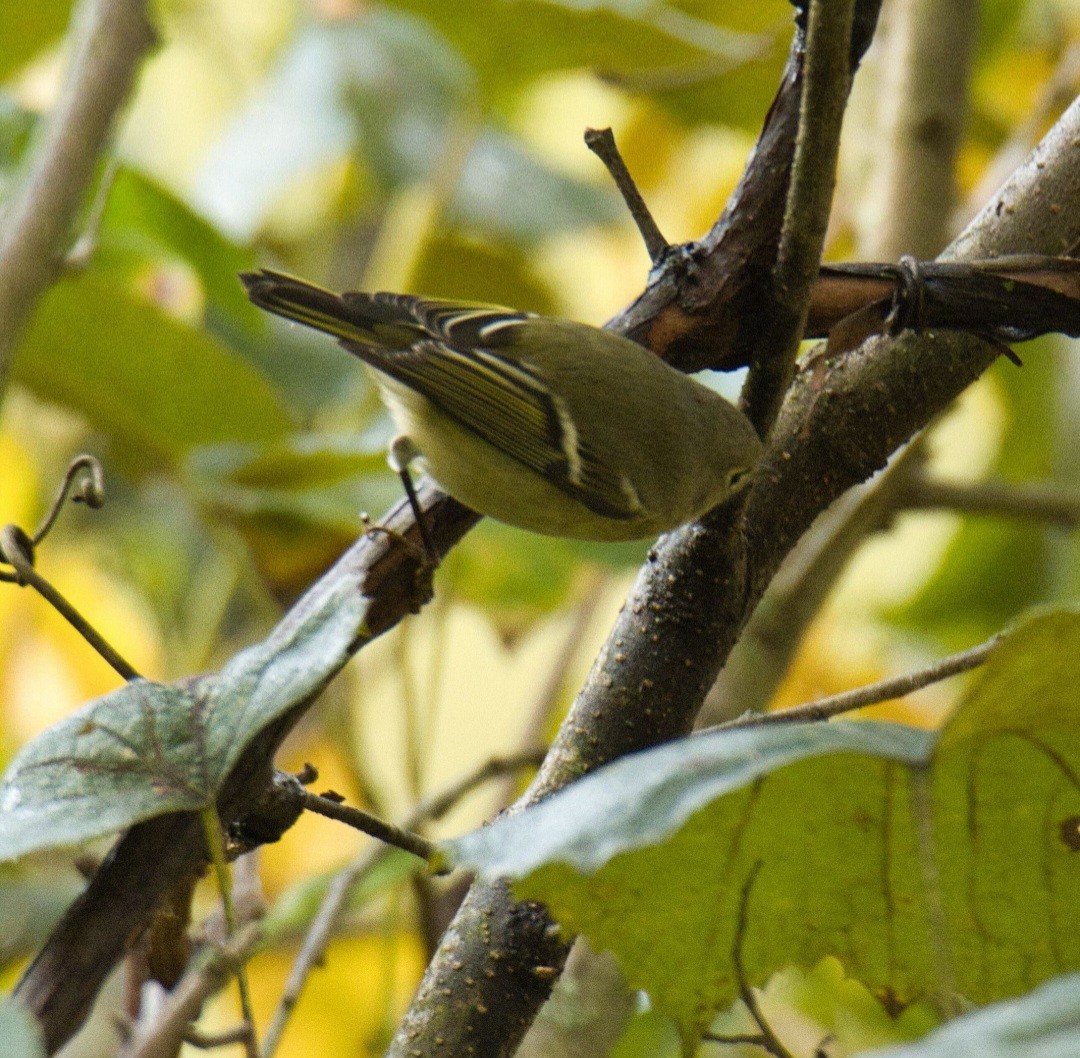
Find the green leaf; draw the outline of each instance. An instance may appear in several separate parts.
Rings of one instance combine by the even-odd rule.
[[[450,230],[428,238],[409,278],[409,288],[428,296],[501,305],[544,315],[558,315],[558,306],[553,292],[545,281],[536,274],[525,255],[505,244],[497,245],[482,242]]]
[[[570,602],[581,582],[580,577],[583,568],[591,566],[626,571],[640,566],[648,549],[646,543],[601,544],[558,538],[541,537],[485,518],[448,556],[440,568],[439,583],[457,599],[485,609],[491,619],[509,636],[521,631],[522,627]]]
[[[1075,1058],[1080,1038],[1080,973],[1053,979],[1021,999],[995,1004],[947,1023],[917,1043],[864,1053],[875,1058],[952,1058],[969,1055],[985,1058]]]
[[[655,1011],[645,1011],[635,1015],[621,1038],[611,1053],[610,1058],[677,1058],[681,1053],[678,1034],[670,1019]]]
[[[206,292],[210,309],[222,325],[243,331],[263,333],[263,315],[250,303],[237,277],[239,273],[254,268],[258,260],[251,249],[232,242],[175,196],[146,176],[123,166],[112,181],[98,234],[99,253],[106,257],[126,251],[140,260],[155,259],[163,253],[188,263],[197,274]]]
[[[1053,974],[1080,966],[1080,860],[1074,852],[1080,809],[1080,699],[1080,614],[1065,612],[1035,618],[1015,631],[991,658],[964,703],[940,735],[886,724],[856,723],[763,727],[694,737],[617,762],[537,805],[447,845],[451,857],[488,875],[512,877],[519,896],[544,901],[564,927],[617,954],[631,984],[648,990],[660,1009],[674,1017],[689,1047],[715,1013],[737,997],[736,946],[750,984],[760,984],[784,965],[811,966],[826,954],[840,958],[850,974],[901,1002],[956,989],[979,1004],[1016,994]],[[744,890],[748,929],[737,939],[736,924]],[[941,953],[931,924],[939,914],[947,925]],[[945,980],[935,978],[942,964],[951,966]]]
[[[240,529],[263,576],[281,594],[296,594],[327,568],[364,531],[359,514],[365,510],[379,514],[403,495],[399,477],[388,472],[384,444],[368,436],[295,435],[268,445],[220,445],[193,450],[186,466],[186,481],[205,509],[213,511]]]
[[[672,3],[631,0],[520,0],[512,5],[496,0],[476,0],[470,6],[470,18],[461,18],[457,9],[433,0],[396,0],[394,5],[425,18],[460,50],[492,91],[516,87],[550,71],[588,67],[610,71],[638,70],[690,65],[710,61],[742,62],[760,47],[760,39],[715,21],[684,12]],[[771,4],[772,9],[783,12],[783,5]]]
[[[0,5],[0,82],[7,79],[63,34],[68,22],[72,6],[71,0],[41,0],[34,4],[11,2]]]
[[[40,948],[66,909],[85,887],[85,881],[73,870],[58,870],[55,865],[45,870],[35,866],[4,869],[0,876],[0,967],[10,967],[14,961],[27,958]],[[0,1040],[6,1039],[0,1030]]]
[[[175,463],[193,446],[226,441],[268,441],[282,436],[292,424],[270,384],[212,337],[171,317],[111,279],[91,272],[54,286],[42,300],[21,345],[15,364],[15,377],[46,400],[63,404],[79,413],[116,443],[117,450],[131,466],[145,470]]]
[[[75,845],[170,811],[198,811],[210,805],[247,744],[266,726],[320,690],[366,634],[364,622],[368,601],[363,594],[363,571],[341,565],[317,583],[264,640],[233,657],[217,674],[166,685],[139,679],[91,703],[42,734],[16,755],[0,786],[0,860],[9,860],[37,850]]]
[[[20,1002],[12,997],[6,996],[0,999],[0,1038],[4,1044],[4,1053],[7,1058],[45,1058],[46,1053],[42,1033],[38,1023]]]

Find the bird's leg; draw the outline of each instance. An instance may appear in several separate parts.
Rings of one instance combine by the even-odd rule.
[[[411,439],[405,435],[398,435],[391,441],[388,451],[387,461],[391,470],[398,474],[401,479],[421,537],[428,568],[432,570],[439,564],[439,555],[431,537],[427,521],[420,506],[408,466],[421,454]]]

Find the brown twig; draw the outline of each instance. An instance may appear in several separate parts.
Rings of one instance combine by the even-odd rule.
[[[387,845],[376,845],[366,849],[334,878],[313,920],[291,970],[272,1019],[263,1038],[260,1058],[273,1058],[292,1013],[312,970],[322,959],[352,888],[386,855]],[[402,825],[404,830],[414,830],[426,821],[438,819],[459,800],[482,783],[507,772],[529,766],[543,755],[533,751],[528,754],[492,759],[415,808]]]
[[[739,403],[762,437],[768,435],[794,372],[796,357],[807,319],[811,289],[819,271],[835,181],[841,127],[852,75],[848,60],[852,38],[855,0],[811,0],[808,14],[804,81],[800,102],[798,126],[783,220],[773,273],[771,312],[765,324],[765,336],[757,350]]]
[[[585,144],[604,164],[619,190],[644,242],[651,261],[656,265],[670,245],[660,230],[623,160],[610,128],[598,129],[588,128],[584,134]]]
[[[139,65],[155,41],[145,0],[95,0],[78,8],[86,17],[76,28],[74,56],[63,94],[49,123],[21,192],[6,214],[0,242],[0,396],[5,391],[16,342],[38,299],[58,276],[67,252],[71,231],[116,116],[129,93]]]
[[[841,714],[901,697],[925,687],[978,667],[985,663],[993,651],[1006,638],[1006,633],[998,633],[981,644],[962,652],[954,654],[925,669],[880,681],[790,708],[773,712],[749,714],[704,730],[700,732],[742,729],[783,724],[824,721]]]
[[[901,507],[911,510],[945,509],[961,513],[995,515],[1042,521],[1074,531],[1080,524],[1080,494],[1052,483],[1044,482],[1014,484],[1000,481],[985,481],[968,484],[937,480],[921,473],[911,477],[904,487],[901,498]]]
[[[120,1058],[174,1058],[191,1031],[191,1024],[198,1016],[206,999],[222,989],[254,953],[260,941],[258,926],[250,925],[240,930],[232,939],[222,946],[208,949],[184,975],[178,984],[167,996],[162,1007],[147,1026],[135,1026],[132,1036],[121,1049]],[[243,1026],[238,1038],[244,1043],[251,1038],[251,1026]]]
[[[304,790],[300,794],[304,809],[346,824],[384,843],[401,849],[430,863],[437,856],[437,844],[407,829],[391,823],[360,809],[343,804],[339,801]]]
[[[92,508],[100,507],[104,499],[104,493],[101,466],[93,456],[84,454],[75,458],[69,465],[53,503],[38,529],[32,537],[16,525],[8,524],[0,532],[0,562],[11,567],[14,572],[10,573],[0,569],[0,581],[31,587],[57,610],[61,615],[126,682],[138,678],[138,673],[46,578],[35,570],[35,548],[48,536],[69,496],[75,502],[83,502]],[[77,491],[72,491],[78,481]]]

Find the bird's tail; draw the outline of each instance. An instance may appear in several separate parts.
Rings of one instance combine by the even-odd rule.
[[[333,335],[343,342],[394,348],[406,348],[417,338],[421,329],[409,314],[409,303],[414,299],[401,295],[352,293],[340,295],[303,280],[281,273],[265,269],[240,275],[250,300],[257,306],[277,315]]]

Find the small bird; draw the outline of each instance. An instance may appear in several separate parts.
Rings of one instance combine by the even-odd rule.
[[[693,520],[731,496],[745,482],[760,458],[762,445],[750,421],[728,401],[632,341],[584,324],[490,306],[386,293],[334,293],[294,277],[264,270],[241,275],[249,297],[260,308],[332,335],[370,368],[401,435],[391,444],[390,463],[411,490],[407,469],[414,456],[422,456],[431,477],[449,494],[485,516],[541,534],[604,541],[650,538]]]

